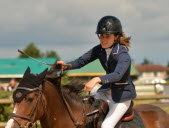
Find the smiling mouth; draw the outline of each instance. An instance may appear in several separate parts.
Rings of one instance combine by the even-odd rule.
[[[101,43],[102,45],[106,45],[108,43]]]

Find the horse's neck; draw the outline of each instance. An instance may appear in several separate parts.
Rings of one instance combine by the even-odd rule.
[[[65,120],[68,121],[70,121],[69,126],[72,122],[73,123],[67,110],[62,98],[60,94],[56,88],[52,83],[48,82],[45,83],[45,88],[44,93],[47,103],[46,114],[45,112],[44,118],[41,119],[41,124],[43,128],[46,128],[46,126],[53,128],[53,126],[56,127],[63,127],[62,125],[64,124]],[[79,104],[78,107],[74,107],[73,102],[72,104],[70,100],[69,102],[68,102],[70,106],[72,109],[72,111],[76,110],[76,111],[81,109],[81,107]]]
[[[56,121],[63,112],[61,111],[64,111],[65,108],[63,102],[62,104],[61,96],[60,98],[59,93],[54,85],[48,81],[46,81],[45,84],[45,89],[43,93],[46,100],[46,108],[44,118],[41,119],[41,123],[42,127],[48,126],[49,128],[51,125],[51,128],[53,127]]]

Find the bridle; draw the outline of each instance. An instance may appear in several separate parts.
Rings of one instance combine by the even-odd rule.
[[[12,119],[18,124],[19,128],[28,128],[33,126],[34,124],[35,118],[37,113],[38,105],[40,101],[40,99],[42,100],[42,85],[39,85],[41,86],[31,89],[33,88],[21,87],[17,87],[17,89],[26,90],[31,92],[38,91],[38,97],[34,106],[30,114],[30,116],[27,116],[14,113],[11,114],[10,117]],[[18,121],[15,117],[23,119],[28,121],[24,126]],[[44,105],[42,101],[43,106],[44,109]],[[37,127],[37,124],[36,125]]]
[[[37,112],[40,100],[44,100],[43,99],[42,94],[42,85],[38,86],[40,87],[33,88],[21,87],[17,87],[16,91],[18,89],[30,91],[31,93],[37,91],[38,91],[38,97],[34,106],[33,107],[33,108],[30,114],[29,115],[29,116],[22,115],[14,113],[11,114],[9,118],[12,119],[18,124],[19,128],[27,128],[31,127],[36,123],[35,120],[35,119]],[[91,113],[88,113],[87,115],[86,108],[86,104],[83,102],[87,99],[83,99],[82,104],[82,121],[81,123],[77,121],[77,117],[76,119],[69,104],[64,96],[64,94],[63,94],[61,86],[60,85],[60,90],[61,96],[65,105],[66,108],[73,123],[76,128],[82,128],[84,125],[85,119],[86,121],[86,116],[96,113],[101,110],[98,110]],[[19,118],[29,121],[24,125],[23,125],[15,118]],[[46,103],[45,105],[43,101],[42,102],[44,112],[45,110],[46,112]],[[61,78],[63,71],[63,69],[61,69],[60,76],[60,84],[61,82]],[[36,126],[37,128],[37,125]]]
[[[73,122],[75,126],[80,128],[80,127],[84,125],[82,124],[81,124],[76,120],[70,107],[68,103],[65,98],[61,89],[61,88],[60,86],[61,96],[66,107],[66,109],[67,109],[71,119]],[[32,120],[31,121],[32,113],[30,117],[16,114],[14,113],[13,112],[10,118],[14,119],[18,124],[20,127],[21,128],[28,128],[24,126],[25,127],[21,127],[20,123],[13,117],[17,117],[25,119],[29,121],[28,123],[33,124],[34,120],[34,119]],[[33,108],[33,113],[35,110],[35,113],[36,115],[37,105],[38,104],[40,99],[42,96],[42,88],[36,88],[32,89],[23,87],[21,87],[17,89],[22,89],[30,91],[33,91],[38,90],[39,92],[37,101],[34,109]],[[45,63],[38,60],[34,58],[33,58],[24,52],[18,49],[18,53],[19,52],[38,62],[42,64],[53,66],[55,65],[53,64]],[[60,85],[61,83],[61,77],[63,73],[63,71],[65,68],[64,66],[69,67],[73,66],[70,64],[63,64],[65,65],[61,65],[64,67],[59,68],[61,69],[60,76]],[[35,118],[35,116],[33,117]]]

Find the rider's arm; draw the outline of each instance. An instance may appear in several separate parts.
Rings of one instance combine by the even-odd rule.
[[[83,55],[77,59],[73,61],[67,63],[67,64],[71,64],[73,66],[67,68],[70,69],[77,69],[82,67],[98,58],[99,51],[100,49],[100,45],[98,45],[96,46]]]

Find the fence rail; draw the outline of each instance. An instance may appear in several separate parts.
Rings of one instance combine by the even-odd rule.
[[[141,89],[143,88],[144,95],[138,95],[136,99],[134,100],[139,101],[154,100],[169,99],[169,88],[168,84],[169,86],[168,82],[167,84],[164,84],[158,83],[162,85],[163,85],[164,89],[163,91],[166,92],[162,94],[158,94],[157,91],[156,84],[159,84],[157,83],[155,83],[151,84],[153,83],[148,84],[147,82],[147,84],[143,84],[139,83],[139,85],[138,83],[134,85],[136,85],[136,89],[138,85],[139,87],[140,86],[142,87]],[[155,93],[152,95],[145,95],[145,90],[147,89],[143,86],[147,86],[149,85],[153,86],[152,87],[151,91]],[[0,99],[0,104],[11,104],[13,103],[13,99],[11,98],[9,99]],[[6,124],[6,122],[0,122],[0,128],[4,128]],[[149,91],[148,89],[147,91]]]
[[[156,100],[165,99],[169,99],[169,95],[138,95],[136,99],[134,100]]]
[[[158,95],[138,95],[136,99],[134,100],[156,100],[165,99],[169,99],[169,95],[164,95],[160,94]],[[11,99],[0,99],[0,104],[12,104],[13,102],[13,100]]]
[[[13,103],[13,100],[11,99],[0,99],[0,104],[9,104]]]
[[[169,95],[138,95],[136,99],[134,99],[139,101],[140,100],[156,100],[165,99],[169,99]],[[12,104],[13,102],[13,100],[11,99],[0,99],[0,104]],[[4,128],[6,124],[6,122],[0,122],[0,128]]]
[[[0,122],[0,128],[4,128],[6,124],[6,122]]]

